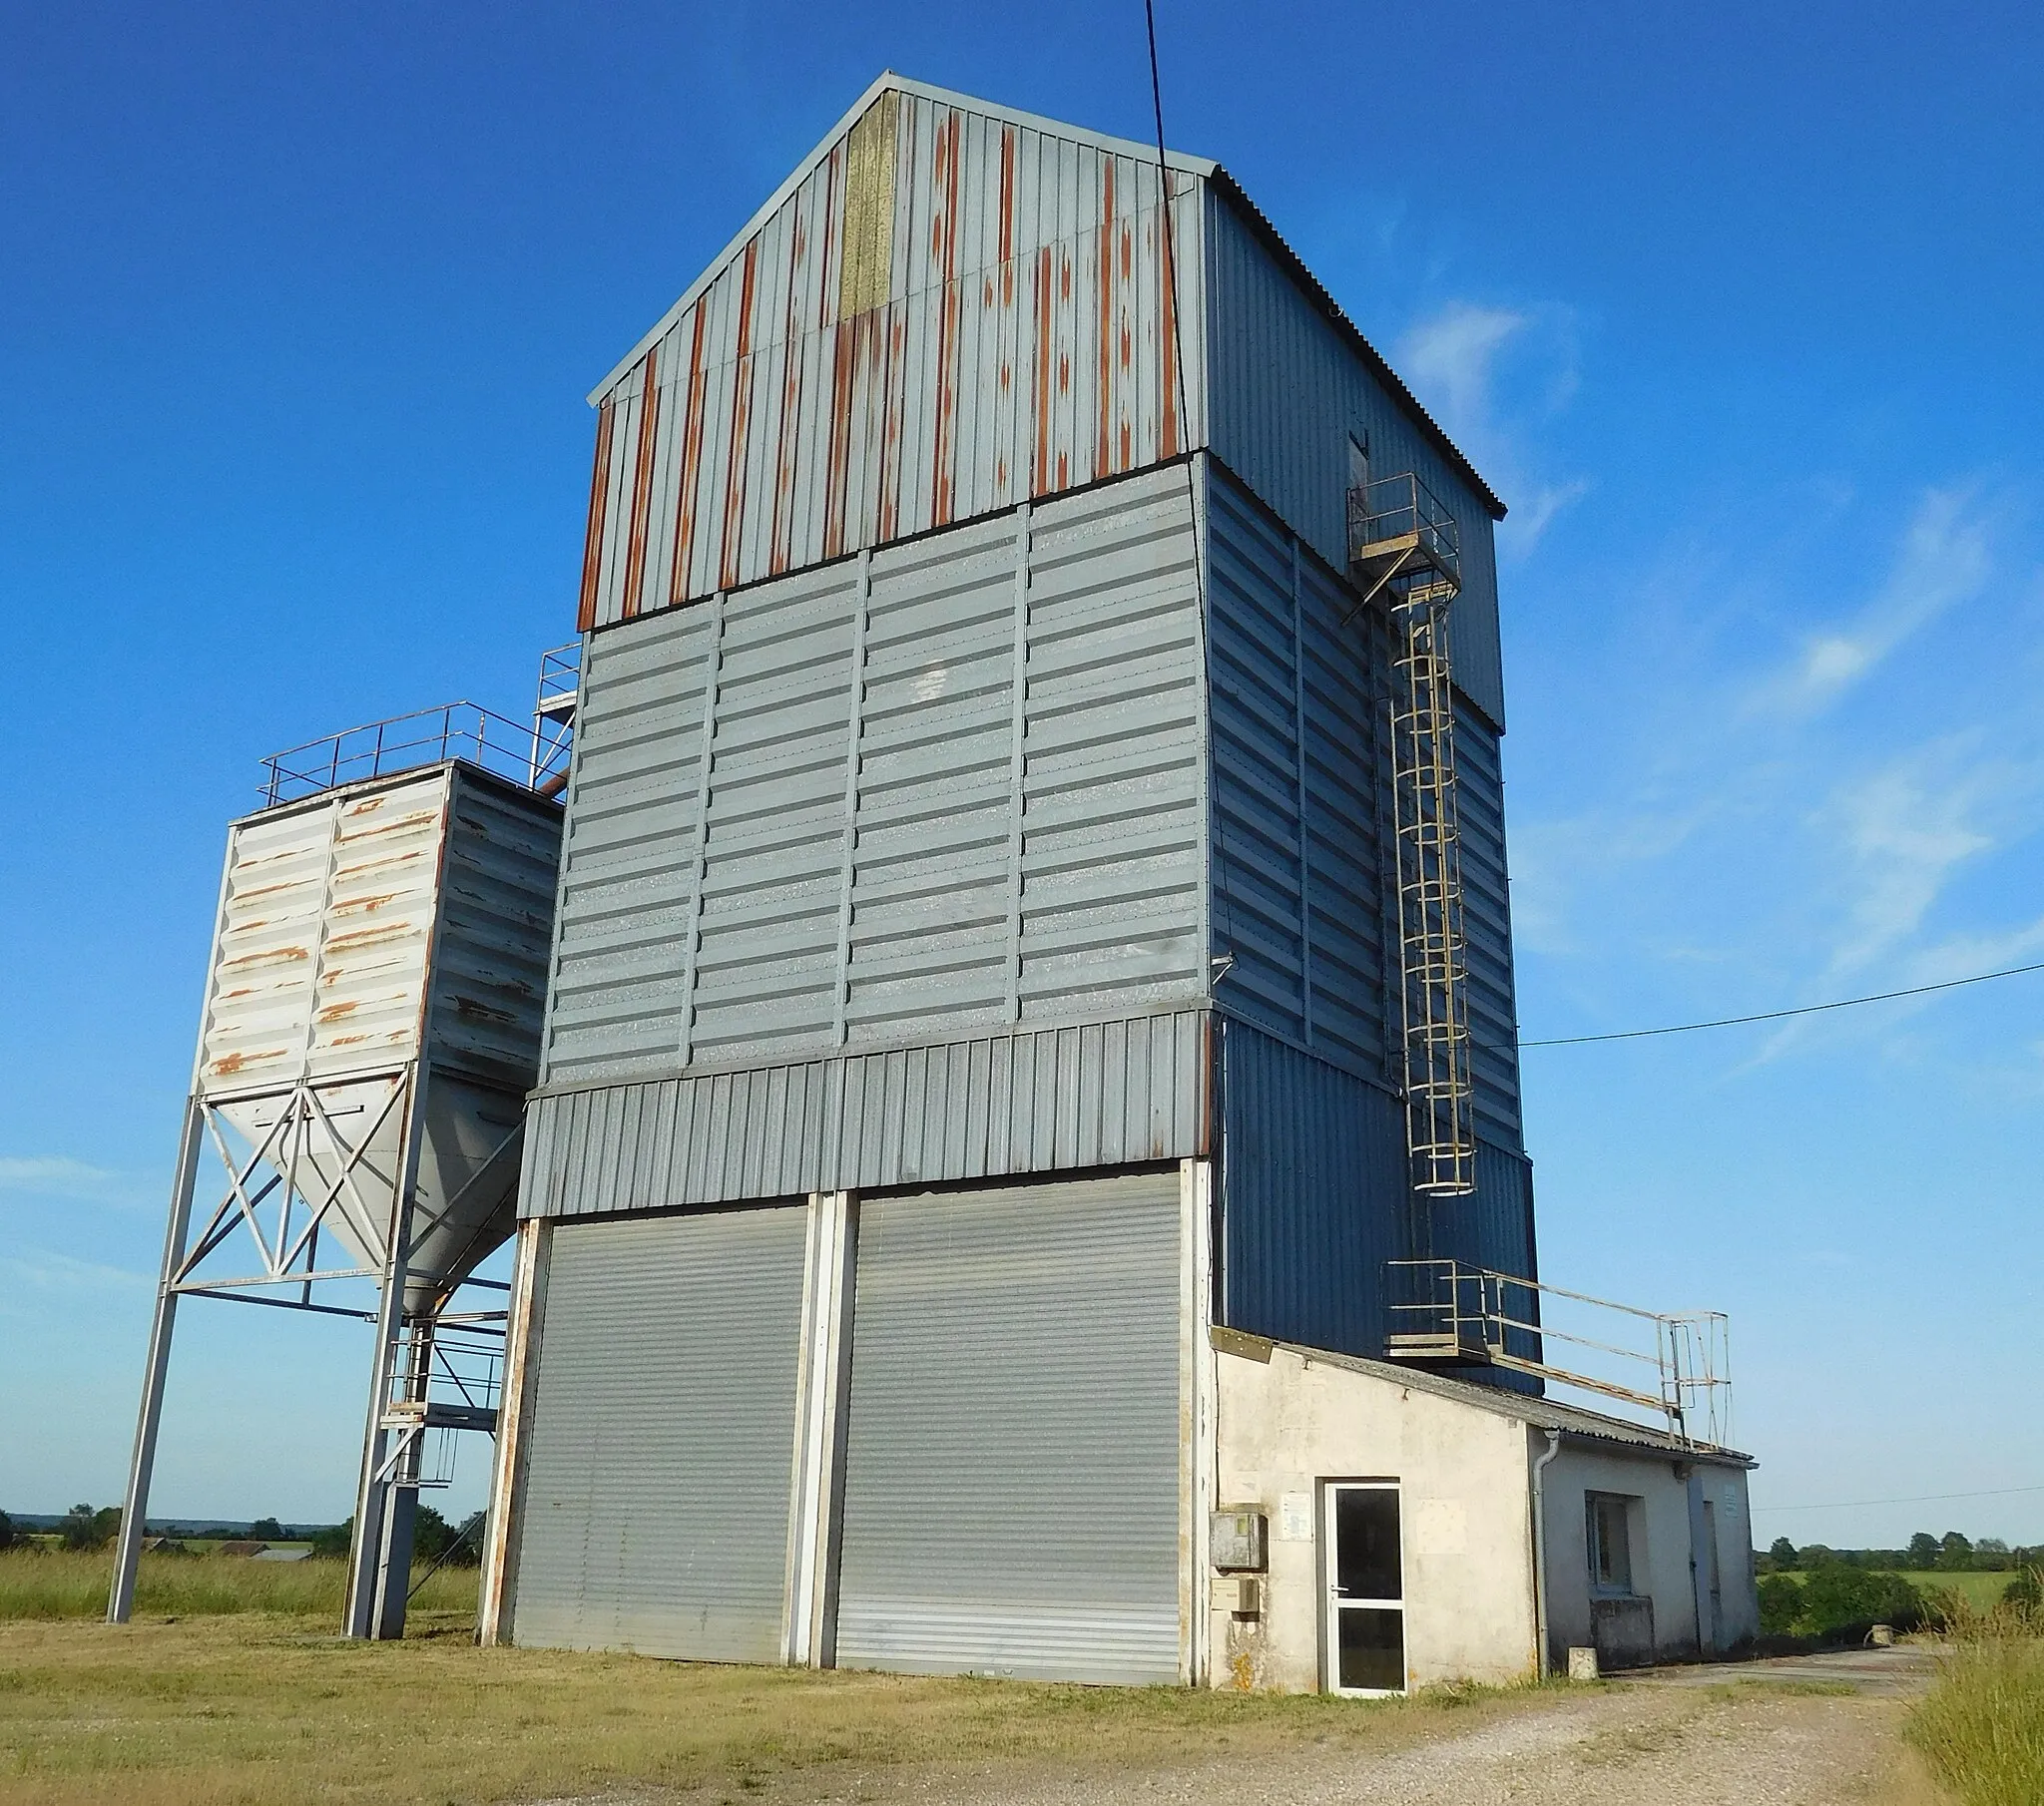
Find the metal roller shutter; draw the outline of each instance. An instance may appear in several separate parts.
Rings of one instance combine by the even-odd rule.
[[[760,1661],[780,1659],[803,1275],[804,1209],[788,1206],[560,1225],[554,1236],[530,1422],[512,1619],[513,1639],[526,1645],[631,1649],[664,1656]]]
[[[1121,1682],[1176,1682],[1180,1674],[1181,1274],[1179,1180],[1172,1174],[875,1200],[860,1205],[836,1638],[839,1665]]]

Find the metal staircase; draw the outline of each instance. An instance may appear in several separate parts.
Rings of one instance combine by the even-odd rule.
[[[1414,1191],[1427,1199],[1467,1195],[1476,1188],[1467,1000],[1467,967],[1459,860],[1448,609],[1462,586],[1456,521],[1414,474],[1407,473],[1355,486],[1348,495],[1348,543],[1351,574],[1363,592],[1356,613],[1382,599],[1394,636],[1391,711],[1407,1130]]]

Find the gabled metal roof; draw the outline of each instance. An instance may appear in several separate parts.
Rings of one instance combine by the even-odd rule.
[[[890,70],[882,72],[758,209],[720,252],[587,397],[593,406],[626,377],[737,258],[782,206],[818,168],[883,92],[898,92],[1076,143],[1111,155],[1156,164],[1156,146],[1104,134],[904,77]],[[1478,497],[1494,519],[1504,519],[1506,507],[1446,433],[1235,179],[1218,162],[1166,149],[1166,167],[1205,182],[1239,214],[1287,274],[1327,318],[1346,343]]]

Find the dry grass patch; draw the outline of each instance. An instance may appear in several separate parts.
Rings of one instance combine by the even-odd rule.
[[[1385,1750],[1515,1709],[1514,1694],[1377,1702],[1048,1685],[682,1664],[625,1656],[473,1647],[465,1620],[446,1615],[400,1644],[349,1643],[291,1618],[245,1615],[114,1628],[52,1621],[0,1624],[0,1801],[28,1806],[253,1806],[258,1802],[493,1802],[659,1789],[778,1792],[805,1772],[990,1763],[1176,1767],[1229,1752],[1247,1755],[1318,1745]]]
[[[253,1611],[307,1615],[339,1623],[347,1566],[339,1560],[310,1559],[293,1562],[264,1562],[243,1557],[144,1554],[138,1565],[136,1611],[141,1616],[202,1616]],[[112,1553],[12,1552],[0,1556],[0,1619],[98,1618],[106,1611],[112,1577]],[[430,1612],[475,1612],[477,1570],[448,1567],[429,1576],[415,1596],[415,1608]]]
[[[1945,1660],[1931,1693],[1911,1716],[1906,1733],[1935,1777],[1967,1806],[2035,1806],[2044,1801],[2044,1641],[1995,1624],[1987,1632],[1956,1643]]]

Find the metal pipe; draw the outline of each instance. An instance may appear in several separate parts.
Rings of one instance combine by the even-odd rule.
[[[1531,1501],[1534,1585],[1538,1677],[1544,1680],[1550,1675],[1550,1664],[1545,1549],[1544,1497],[1543,1489],[1544,1471],[1560,1452],[1561,1431],[1548,1429],[1548,1449],[1533,1462],[1531,1470]]]
[[[204,1107],[196,1096],[188,1099],[169,1215],[161,1275],[151,1333],[130,1476],[118,1536],[115,1569],[107,1614],[108,1623],[127,1623],[132,1611],[140,1549],[146,1528],[146,1516],[178,1297],[174,1284],[183,1259],[201,1141],[199,1126]]]

